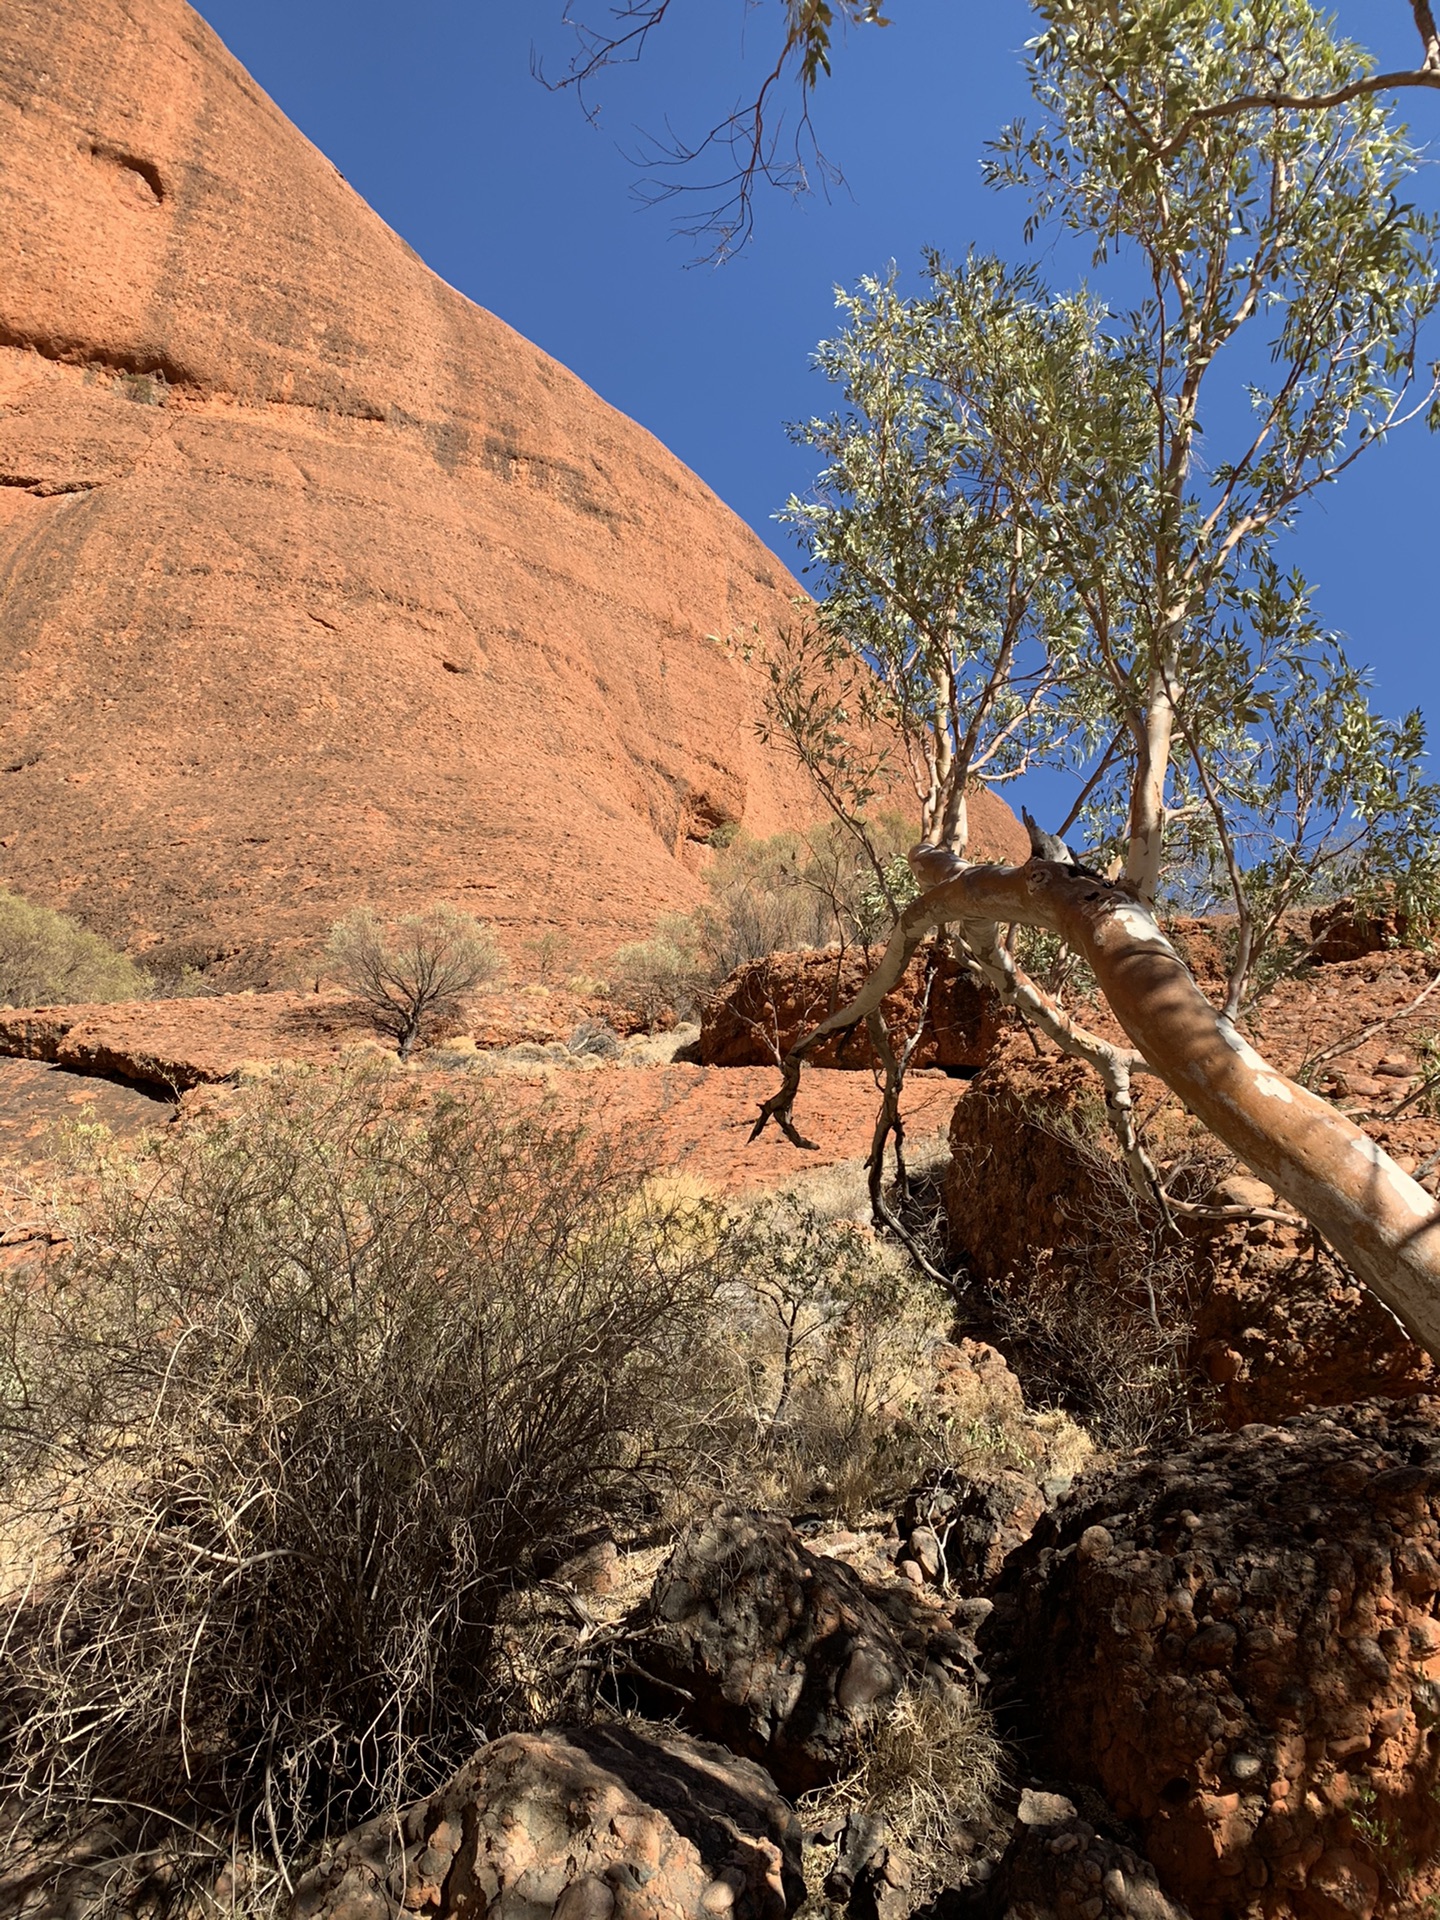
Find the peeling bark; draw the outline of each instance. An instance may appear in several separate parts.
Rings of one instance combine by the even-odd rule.
[[[1045,927],[1063,936],[1087,960],[1112,1011],[1147,1065],[1223,1143],[1302,1214],[1421,1344],[1440,1357],[1440,1207],[1347,1117],[1270,1066],[1208,1002],[1148,910],[1126,890],[1087,878],[1060,864],[1032,859],[1022,867],[966,866],[934,848],[917,849],[913,863],[928,889],[903,913],[884,956],[856,998],[803,1038],[786,1058],[782,1086],[761,1109],[755,1134],[773,1117],[792,1140],[804,1145],[790,1117],[804,1057],[822,1039],[864,1020],[897,981],[922,938],[937,926],[958,924],[981,954],[993,948],[999,923]]]

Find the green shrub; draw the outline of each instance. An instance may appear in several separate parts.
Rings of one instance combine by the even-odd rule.
[[[665,1019],[684,1021],[697,1009],[709,982],[692,923],[683,915],[667,915],[658,923],[656,934],[648,941],[628,943],[617,950],[610,968],[610,991],[612,998],[643,1019],[651,1032]]]
[[[147,976],[124,955],[70,917],[6,892],[0,892],[0,1001],[19,1007],[86,1002],[113,1002],[143,997],[148,987]]]
[[[750,1433],[737,1436],[731,1458],[761,1497],[782,1506],[817,1505],[853,1521],[882,1500],[901,1494],[925,1466],[946,1458],[945,1439],[927,1417],[929,1353],[946,1332],[950,1303],[904,1256],[849,1219],[830,1219],[798,1197],[777,1194],[761,1202],[736,1224],[734,1279],[727,1283],[733,1346],[745,1374]]]
[[[171,1823],[248,1841],[283,1861],[330,1832],[427,1790],[484,1738],[497,1615],[541,1554],[561,1552],[586,1526],[652,1510],[658,1486],[695,1448],[687,1381],[709,1378],[713,1298],[726,1249],[712,1214],[659,1201],[611,1146],[570,1129],[512,1120],[472,1097],[424,1099],[411,1084],[353,1070],[339,1076],[287,1075],[162,1144],[156,1171],[141,1188],[111,1184],[70,1257],[0,1299],[0,1457],[10,1501],[0,1561],[12,1574],[0,1615],[0,1785],[72,1826],[99,1803],[129,1811],[137,1843]]]

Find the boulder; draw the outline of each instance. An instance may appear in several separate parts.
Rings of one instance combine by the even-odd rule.
[[[867,975],[863,952],[852,948],[843,955],[837,949],[773,954],[736,969],[707,1005],[702,1018],[699,1052],[701,1064],[730,1067],[775,1064],[808,1029],[855,995]],[[975,1070],[983,1063],[997,1032],[998,1001],[946,954],[935,962],[921,1038],[911,1058],[911,1067]],[[900,982],[883,1003],[883,1013],[898,1047],[918,1025],[929,959],[923,953],[916,956]],[[877,1062],[864,1023],[824,1043],[806,1057],[812,1067],[868,1070]],[[989,839],[1003,839],[1003,823],[993,813],[983,816]],[[1024,859],[1023,834],[1015,858]]]
[[[1408,916],[1392,904],[1359,907],[1353,898],[1346,897],[1316,910],[1310,917],[1310,931],[1315,960],[1330,964],[1359,959],[1371,954],[1405,946],[1409,930]]]
[[[537,1735],[512,1734],[483,1746],[444,1787],[397,1818],[383,1815],[341,1840],[328,1861],[298,1882],[290,1920],[396,1920],[416,1912],[441,1920],[750,1920],[783,1920],[803,1899],[798,1821],[759,1766],[682,1735],[604,1725]]]
[[[1374,1402],[1193,1440],[1159,1458],[1135,1458],[1085,1480],[1010,1558],[979,1636],[981,1654],[1009,1691],[1009,1714],[1059,1775],[1097,1788],[1119,1818],[1135,1825],[1167,1891],[1202,1920],[1368,1920],[1382,1901],[1422,1901],[1440,1886],[1433,1860],[1440,1840],[1436,1729],[1440,1714],[1440,1401]]]
[[[998,1301],[1002,1323],[1007,1306],[1027,1307],[1005,1331],[1008,1356],[1036,1400],[1066,1393],[1086,1418],[1104,1417],[1056,1367],[1131,1340],[1142,1359],[1153,1338],[1143,1268],[1168,1291],[1177,1365],[1175,1393],[1203,1423],[1235,1427],[1379,1394],[1399,1398],[1433,1389],[1434,1363],[1379,1301],[1337,1264],[1299,1217],[1182,1221],[1183,1238],[1165,1232],[1156,1210],[1135,1204],[1106,1130],[1097,1080],[1082,1064],[1035,1050],[1024,1035],[1005,1032],[954,1110],[945,1194],[951,1253]],[[1190,1164],[1198,1182],[1178,1195],[1216,1207],[1282,1208],[1271,1188],[1241,1171],[1205,1181],[1200,1170],[1221,1153],[1172,1100],[1164,1096],[1146,1121],[1152,1153],[1167,1166]],[[1293,1007],[1285,1005],[1277,1064],[1294,1064],[1292,1048],[1362,1025],[1379,996],[1375,984],[1357,978],[1334,982],[1338,1001],[1320,1001],[1316,988],[1296,983]],[[1413,980],[1404,974],[1386,991],[1386,1009],[1414,996]],[[1379,1123],[1373,1136],[1397,1154],[1410,1142]],[[1430,1121],[1417,1136],[1411,1157],[1429,1150]],[[1071,1339],[1068,1350],[1052,1336],[1055,1321]],[[1076,1317],[1086,1299],[1095,1310],[1088,1321]]]
[[[926,1478],[908,1494],[898,1517],[899,1532],[907,1545],[901,1552],[918,1564],[927,1579],[966,1596],[986,1596],[995,1583],[1009,1554],[1029,1537],[1045,1509],[1045,1496],[1033,1478],[1014,1468],[999,1466],[948,1467]]]
[[[1197,1289],[1192,1353],[1198,1375],[1213,1386],[1212,1415],[1228,1426],[1280,1421],[1308,1406],[1332,1406],[1378,1395],[1399,1399],[1435,1390],[1435,1362],[1406,1333],[1388,1309],[1315,1241],[1307,1226],[1298,1220],[1293,1225],[1275,1221],[1216,1224],[1196,1240]]]
[[[936,1685],[958,1684],[946,1669],[966,1670],[958,1635],[937,1631],[933,1652],[923,1632],[899,1626],[843,1562],[811,1553],[785,1519],[726,1506],[684,1531],[633,1624],[644,1634],[634,1658],[644,1674],[636,1682],[642,1707],[676,1715],[687,1727],[762,1762],[791,1797],[836,1780],[854,1764],[867,1716],[923,1676]]]
[[[989,1883],[981,1907],[986,1920],[1055,1920],[1055,1916],[1084,1916],[1084,1920],[1191,1920],[1184,1908],[1161,1889],[1153,1866],[1133,1849],[1093,1826],[1064,1795],[1028,1790],[1022,1794],[1014,1834]]]

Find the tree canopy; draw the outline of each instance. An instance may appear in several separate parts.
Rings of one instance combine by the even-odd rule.
[[[762,1110],[800,1140],[791,1112],[802,1060],[813,1043],[864,1018],[874,1034],[880,998],[928,931],[945,926],[979,975],[1101,1076],[1118,1143],[1136,1182],[1166,1202],[1134,1123],[1130,1077],[1151,1070],[1318,1227],[1425,1340],[1440,1343],[1440,1231],[1434,1206],[1348,1119],[1272,1070],[1234,1029],[1251,966],[1285,910],[1334,877],[1398,886],[1429,911],[1440,905],[1440,791],[1425,776],[1422,715],[1389,722],[1370,709],[1365,677],[1323,625],[1282,544],[1306,503],[1388,436],[1436,408],[1440,368],[1426,360],[1425,328],[1440,300],[1437,227],[1410,193],[1419,156],[1382,90],[1344,87],[1366,59],[1307,1],[1152,0],[1143,6],[1047,3],[1028,57],[1036,115],[1006,128],[988,150],[990,180],[1030,197],[1029,240],[1068,234],[1089,261],[1083,285],[1052,292],[1033,262],[928,257],[922,294],[905,297],[893,272],[840,297],[843,327],[817,356],[842,404],[794,430],[823,460],[814,489],[788,506],[820,596],[811,615],[769,653],[773,721],[856,832],[886,773],[870,743],[887,733],[916,787],[922,835],[909,860],[920,887],[867,987],[792,1051],[781,1088]],[[1087,858],[1038,829],[1024,868],[977,867],[967,856],[967,793],[1044,763],[1070,772]],[[1206,1003],[1153,917],[1160,900],[1216,890],[1232,894],[1241,935],[1224,1011]],[[1082,953],[1133,1048],[1106,1042],[1025,972],[1008,928],[1046,928]],[[1321,111],[1260,97],[1277,75]],[[1201,116],[1196,102],[1245,99],[1244,110]],[[893,1052],[884,1119],[896,1119],[898,1067]]]

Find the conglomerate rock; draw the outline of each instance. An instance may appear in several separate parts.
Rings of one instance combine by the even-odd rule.
[[[1003,1671],[1016,1719],[1059,1776],[1095,1786],[1121,1819],[1136,1824],[1164,1885],[1202,1920],[1324,1920],[1415,1912],[1440,1882],[1433,1860],[1440,1843],[1440,1618],[1440,1401],[1375,1402],[1198,1439],[1159,1458],[1132,1460],[1084,1480],[1010,1559],[978,1641],[991,1672]]]
[[[806,1031],[854,996],[867,976],[863,952],[852,947],[842,956],[838,948],[823,951],[777,953],[738,968],[707,1005],[702,1020],[698,1054],[703,1064],[732,1067],[776,1063]],[[934,963],[922,952],[881,1006],[897,1050],[921,1026],[921,1037],[911,1057],[911,1066],[974,1069],[982,1065],[997,1032],[998,1003],[994,995],[945,955]],[[877,1063],[864,1022],[820,1045],[808,1057],[809,1066],[867,1070]],[[981,815],[981,830],[986,839],[1003,841],[1005,824],[991,811]],[[1017,845],[1005,849],[1012,858],[1025,858],[1024,833],[1016,830]],[[927,967],[932,968],[926,1002]]]
[[[937,1619],[930,1635],[900,1626],[866,1591],[857,1575],[839,1560],[811,1553],[785,1519],[724,1506],[686,1530],[660,1571],[635,1625],[644,1631],[635,1660],[655,1684],[639,1688],[643,1704],[764,1763],[784,1791],[794,1795],[833,1781],[854,1764],[868,1713],[894,1699],[906,1683],[958,1684],[969,1668],[960,1639]]]
[[[482,1747],[443,1789],[396,1817],[381,1816],[342,1840],[330,1860],[300,1882],[292,1908],[293,1920],[396,1920],[410,1912],[441,1920],[537,1920],[783,1920],[802,1898],[799,1822],[760,1767],[678,1733],[604,1725],[537,1735],[511,1734]]]
[[[1125,1844],[1096,1829],[1062,1794],[1028,1791],[1022,1795],[1015,1831],[980,1904],[985,1920],[1190,1920],[1184,1908],[1161,1890],[1153,1866]]]
[[[1035,1478],[1007,1465],[945,1467],[928,1477],[909,1492],[898,1517],[898,1526],[908,1554],[930,1580],[948,1585],[964,1596],[984,1596],[990,1592],[1011,1552],[1028,1538],[1046,1508],[1045,1496]]]
[[[1434,1388],[1434,1363],[1375,1297],[1357,1284],[1267,1187],[1246,1175],[1205,1175],[1206,1160],[1226,1166],[1225,1156],[1168,1095],[1144,1084],[1141,1099],[1150,1150],[1165,1171],[1179,1170],[1179,1197],[1231,1209],[1238,1203],[1260,1211],[1237,1219],[1181,1220],[1180,1235],[1164,1231],[1158,1210],[1135,1203],[1107,1130],[1098,1080],[1085,1067],[1008,1030],[955,1107],[946,1185],[947,1226],[953,1250],[975,1280],[1004,1300],[1040,1295],[1062,1311],[1088,1286],[1098,1286],[1111,1313],[1127,1309],[1143,1337],[1150,1313],[1144,1263],[1158,1261],[1177,1298],[1177,1328],[1196,1415],[1207,1424],[1237,1426],[1378,1394],[1401,1398]],[[1409,1001],[1416,992],[1417,956],[1401,955],[1376,979],[1377,958],[1327,968],[1311,979],[1286,983],[1256,1020],[1256,1042],[1287,1071],[1297,1068],[1307,1051]],[[1417,1110],[1390,1121],[1380,1108],[1367,1129],[1409,1169],[1440,1143],[1440,1126]],[[1055,1357],[1043,1335],[1031,1354],[1021,1331],[1007,1349],[1023,1381],[1044,1381]],[[1378,1067],[1400,1057],[1395,1032],[1373,1039],[1361,1059]],[[1391,1102],[1417,1083],[1388,1073],[1372,1083]]]

